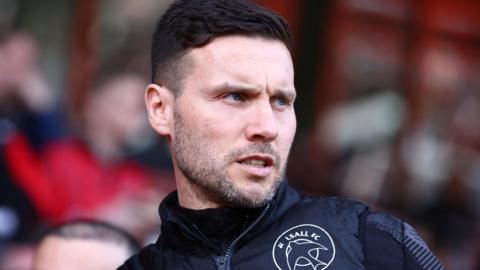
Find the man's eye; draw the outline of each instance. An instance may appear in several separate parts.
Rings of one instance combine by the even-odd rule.
[[[230,93],[224,96],[227,99],[234,101],[244,101],[245,99],[245,97],[240,93]]]
[[[274,105],[276,105],[280,107],[290,106],[288,105],[290,105],[290,101],[288,99],[281,97],[274,97],[273,99]]]

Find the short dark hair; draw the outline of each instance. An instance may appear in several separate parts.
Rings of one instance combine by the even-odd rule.
[[[283,42],[289,50],[292,45],[292,33],[285,19],[278,14],[268,9],[246,0],[176,0],[168,9],[158,22],[153,36],[151,52],[152,82],[164,85],[177,94],[180,90],[183,67],[181,61],[188,49],[201,47],[207,44],[217,37],[236,34],[248,36],[259,36]]]
[[[80,219],[58,224],[47,229],[42,235],[39,242],[51,236],[55,236],[67,239],[78,239],[95,240],[117,244],[126,244],[128,249],[128,253],[132,255],[140,250],[141,246],[136,239],[124,230],[105,222],[96,220],[84,219]]]

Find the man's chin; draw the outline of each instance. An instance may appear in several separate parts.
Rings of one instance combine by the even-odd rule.
[[[256,183],[255,185],[250,185],[246,187],[237,188],[237,195],[232,202],[235,207],[256,208],[263,206],[270,200],[271,200],[275,192],[274,188],[273,186],[265,187]]]

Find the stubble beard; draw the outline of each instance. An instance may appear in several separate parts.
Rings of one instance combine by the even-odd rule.
[[[211,142],[205,141],[204,137],[193,134],[190,129],[186,128],[182,117],[176,112],[174,113],[175,123],[175,138],[173,145],[174,158],[178,167],[181,172],[189,182],[199,188],[206,197],[222,205],[230,207],[255,208],[261,207],[274,197],[280,184],[284,178],[286,165],[286,158],[282,161],[279,155],[269,143],[256,143],[240,148],[232,149],[229,153],[224,156],[218,153]],[[227,169],[228,165],[233,163],[241,156],[250,154],[251,153],[262,153],[271,155],[274,160],[274,172],[276,174],[271,185],[259,196],[251,196],[251,194],[245,194],[237,187],[232,179],[228,176]],[[252,178],[251,180],[254,181],[260,180]]]

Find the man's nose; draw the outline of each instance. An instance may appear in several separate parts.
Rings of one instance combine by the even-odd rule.
[[[278,133],[277,120],[274,112],[271,106],[270,102],[263,102],[256,105],[248,117],[249,117],[246,128],[246,136],[249,141],[266,142],[272,141],[277,137]]]

